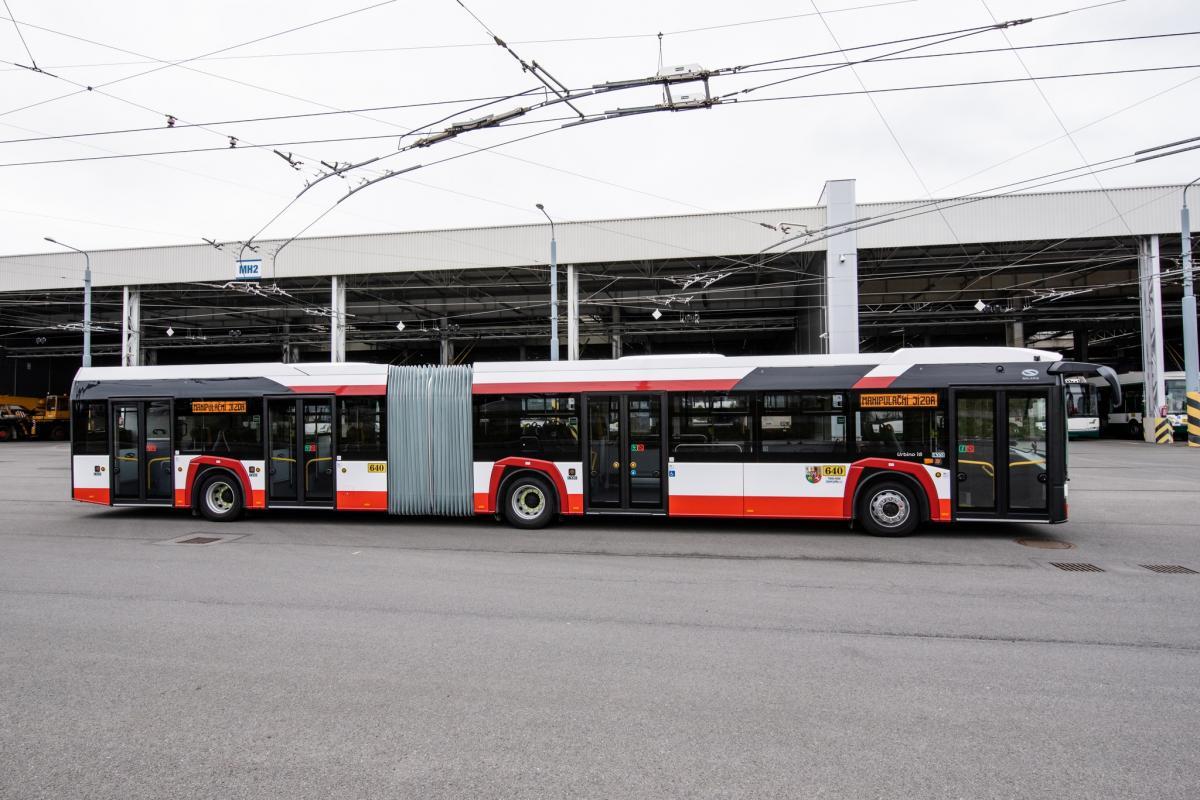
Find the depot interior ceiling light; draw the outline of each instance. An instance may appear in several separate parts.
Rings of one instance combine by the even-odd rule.
[[[661,318],[662,314],[659,309],[655,308],[651,315],[653,319],[657,320]]]

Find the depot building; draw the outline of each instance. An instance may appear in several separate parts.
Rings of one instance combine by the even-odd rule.
[[[254,243],[258,250],[222,243],[91,251],[93,363],[97,366],[255,361],[365,361],[407,364],[549,359],[556,327],[561,359],[692,352],[726,355],[882,351],[905,346],[1006,344],[1050,349],[1124,370],[1181,370],[1182,347],[1179,212],[1183,185],[856,203],[853,179],[826,182],[815,205],[714,213],[489,227],[319,237]],[[64,393],[82,360],[84,255],[61,251],[0,257],[0,394]],[[557,245],[557,269],[550,270],[551,236]],[[552,271],[558,300],[552,316]]]

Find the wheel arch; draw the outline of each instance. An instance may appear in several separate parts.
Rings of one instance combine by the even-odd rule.
[[[189,466],[189,472],[187,484],[189,507],[195,510],[199,510],[200,496],[199,489],[203,482],[216,473],[223,473],[229,476],[240,489],[242,496],[243,508],[249,508],[253,496],[249,484],[248,477],[240,474],[230,466],[204,463],[197,464],[194,460]]]
[[[919,513],[919,521],[923,523],[931,520],[930,501],[926,488],[912,475],[904,472],[882,468],[865,468],[854,490],[851,505],[851,520],[857,520],[859,516],[860,501],[865,491],[881,482],[895,482],[903,484],[912,491],[917,501]]]
[[[548,481],[558,501],[558,511],[562,514],[568,513],[568,494],[565,482],[557,466],[552,461],[517,457],[509,457],[493,462],[489,485],[489,512],[498,512],[509,481],[516,475],[526,472],[535,474]]]
[[[504,468],[496,491],[495,508],[499,512],[510,485],[522,475],[532,475],[545,480],[554,496],[555,505],[560,513],[566,513],[566,502],[565,497],[560,491],[554,477],[542,469],[520,466],[522,467],[509,466]]]

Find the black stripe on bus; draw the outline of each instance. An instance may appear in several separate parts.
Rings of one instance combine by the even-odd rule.
[[[848,388],[878,365],[872,364],[800,367],[761,367],[753,370],[732,387],[736,391],[771,390],[791,390]]]
[[[72,400],[150,397],[192,398],[236,398],[288,393],[293,392],[289,387],[265,377],[233,377],[229,378],[184,378],[129,380],[79,381],[72,385]]]
[[[1047,373],[1047,369],[1052,362],[1025,362],[1021,363],[981,364],[914,364],[894,380],[888,388],[893,389],[922,388],[941,388],[951,386],[994,385],[1053,385],[1058,383],[1059,376]]]

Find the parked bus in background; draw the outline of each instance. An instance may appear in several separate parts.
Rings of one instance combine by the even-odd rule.
[[[1145,399],[1144,376],[1143,372],[1128,372],[1117,375],[1121,389],[1122,403],[1113,403],[1110,387],[1103,379],[1092,378],[1089,382],[1096,386],[1099,393],[1099,407],[1106,431],[1139,439],[1144,437],[1143,421],[1145,414]],[[1186,407],[1186,384],[1185,373],[1181,371],[1165,372],[1166,408],[1166,417],[1176,437],[1186,437],[1187,426]]]
[[[371,364],[265,364],[83,368],[72,385],[72,491],[74,499],[104,505],[182,506],[217,521],[236,519],[245,509],[310,508],[387,512],[396,515],[493,515],[521,528],[541,528],[561,516],[588,514],[846,520],[876,535],[906,535],[921,523],[965,520],[1063,522],[1067,517],[1065,377],[1075,375],[1108,377],[1119,397],[1115,375],[1105,366],[1062,361],[1058,354],[1015,348],[929,348],[870,354],[751,357],[642,356],[592,361],[478,363],[471,367],[401,367]]]
[[[1066,408],[1069,439],[1098,438],[1100,434],[1100,422],[1098,406],[1099,401],[1098,388],[1082,375],[1073,375],[1065,377]]]

